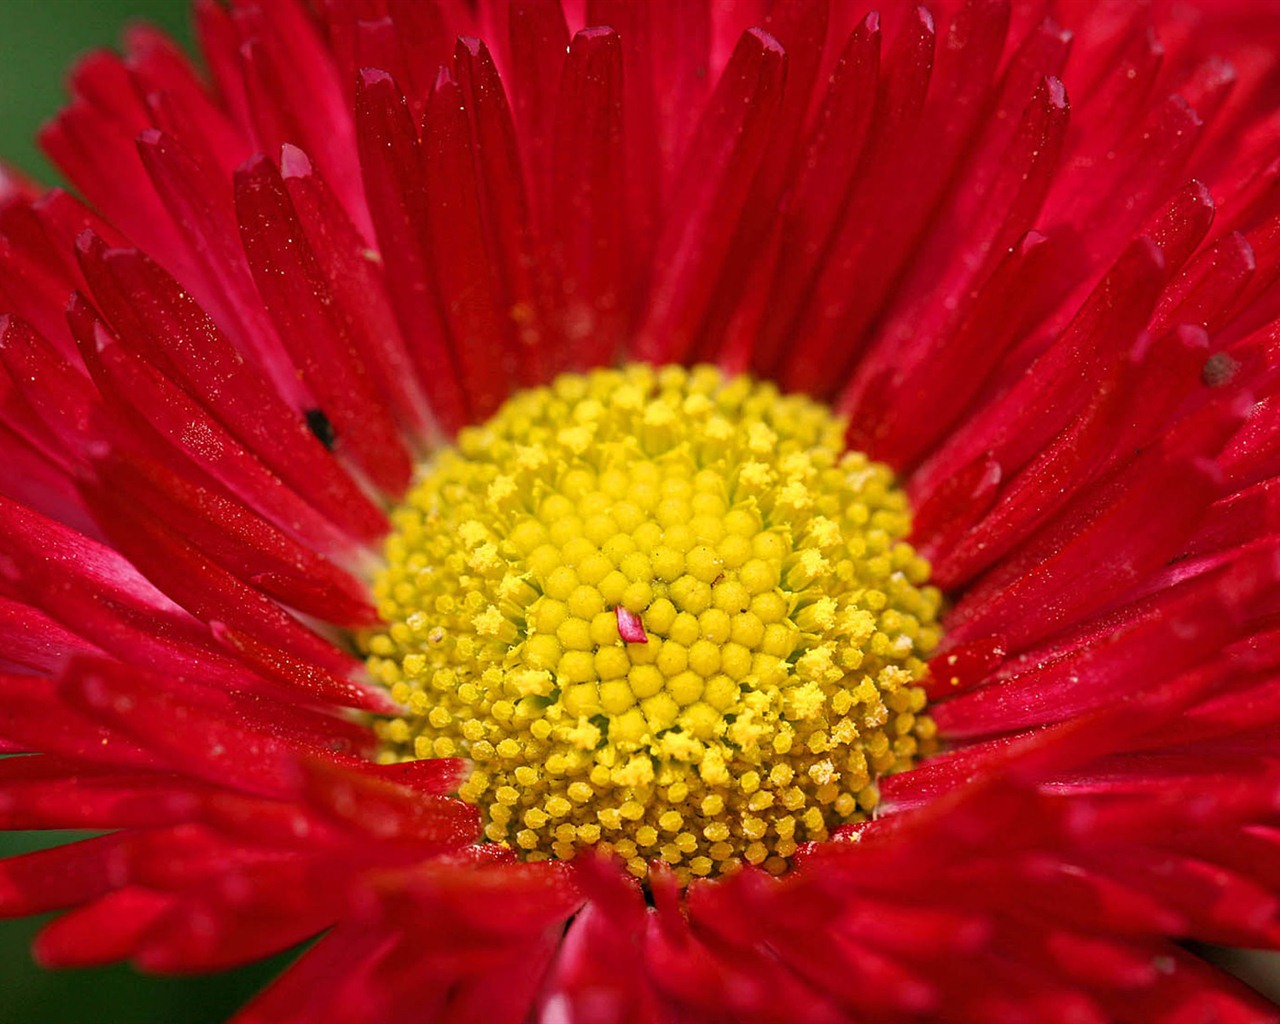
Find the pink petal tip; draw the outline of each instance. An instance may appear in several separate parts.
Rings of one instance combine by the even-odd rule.
[[[615,609],[618,631],[624,642],[629,643],[648,643],[648,638],[640,617],[622,606],[617,606]]]

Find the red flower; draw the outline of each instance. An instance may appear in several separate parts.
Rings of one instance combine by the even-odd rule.
[[[148,971],[212,971],[322,936],[240,1021],[1263,1021],[1277,1011],[1180,943],[1280,946],[1280,488],[1280,23],[1269,4],[967,3],[869,13],[850,2],[497,2],[356,0],[205,3],[195,8],[209,85],[162,36],[133,30],[123,58],[97,53],[77,67],[71,105],[44,131],[43,145],[88,201],[8,181],[0,216],[0,362],[0,752],[0,802],[6,827],[106,829],[99,838],[0,862],[0,913],[65,909],[36,943],[49,966],[129,959]],[[477,809],[454,797],[466,767],[452,759],[377,765],[375,734],[346,708],[392,711],[391,699],[365,679],[349,638],[378,621],[367,587],[387,517],[420,459],[524,386],[621,359],[717,364],[823,398],[849,419],[848,443],[895,468],[915,505],[913,541],[952,603],[927,685],[944,752],[882,782],[883,814],[800,850],[781,878],[752,868],[682,887],[659,863],[643,887],[603,858],[534,864],[481,837]]]

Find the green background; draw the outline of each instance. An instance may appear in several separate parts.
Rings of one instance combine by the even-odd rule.
[[[32,963],[28,947],[42,920],[0,921],[0,1024],[213,1024],[224,1021],[279,971],[288,957],[226,974],[188,979],[147,977],[127,967],[51,972],[42,971]],[[53,185],[61,180],[35,147],[35,134],[65,100],[64,77],[77,55],[97,47],[117,45],[122,27],[130,20],[142,19],[165,28],[189,48],[191,36],[186,0],[0,0],[0,158],[44,183]],[[0,834],[0,856],[26,851],[56,840],[75,838],[69,833]]]
[[[54,171],[38,152],[34,135],[65,101],[64,80],[77,55],[98,47],[117,47],[122,27],[132,20],[143,20],[166,29],[190,49],[191,35],[186,0],[0,0],[0,157],[50,184],[58,180]]]

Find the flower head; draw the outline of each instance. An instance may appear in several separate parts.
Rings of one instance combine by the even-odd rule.
[[[1280,946],[1280,750],[1277,337],[1280,309],[1280,31],[1267,6],[953,3],[870,12],[852,3],[400,2],[196,4],[206,80],[159,34],[135,29],[124,54],[86,57],[42,142],[86,200],[8,180],[0,211],[0,751],[0,824],[99,830],[101,837],[0,862],[0,913],[64,909],[36,943],[50,966],[128,959],[152,971],[217,970],[321,937],[240,1019],[247,1021],[1272,1020],[1274,1008],[1188,951],[1185,942]]]
[[[475,768],[458,795],[485,808],[485,835],[537,859],[612,851],[640,878],[660,859],[684,882],[752,863],[779,874],[802,842],[827,840],[830,828],[865,818],[878,804],[877,778],[934,749],[934,722],[922,715],[924,659],[936,645],[939,592],[923,586],[929,568],[902,539],[909,527],[905,495],[892,487],[889,470],[844,449],[842,425],[816,403],[713,370],[635,367],[559,377],[552,387],[523,392],[481,429],[467,428],[405,501],[387,548],[388,568],[374,584],[384,629],[367,640],[370,669],[407,713],[378,725],[388,759],[465,755]],[[628,638],[618,626],[623,612],[635,618]]]

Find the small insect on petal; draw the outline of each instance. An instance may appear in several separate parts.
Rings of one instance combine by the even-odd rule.
[[[640,617],[619,604],[615,609],[618,632],[625,643],[648,643],[648,638]]]

